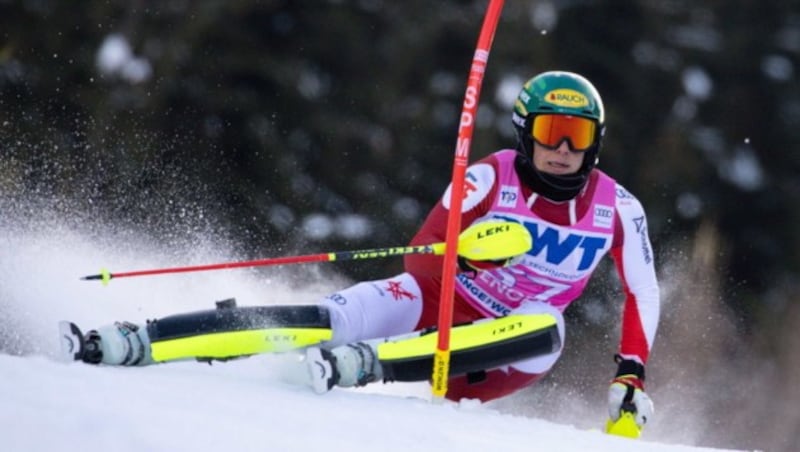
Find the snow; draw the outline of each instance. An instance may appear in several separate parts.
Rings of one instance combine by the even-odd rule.
[[[112,34],[107,36],[98,50],[96,57],[96,65],[101,74],[112,75],[117,75],[130,83],[135,84],[141,83],[149,79],[152,74],[152,68],[150,62],[143,58],[135,57],[130,44],[126,38],[120,34]]]
[[[314,213],[303,218],[301,229],[305,237],[316,241],[320,241],[334,238],[353,239],[360,239],[368,236],[373,230],[372,222],[366,216],[355,214],[344,214],[337,216],[332,216],[321,213]]]
[[[143,368],[116,368],[60,363],[44,356],[22,357],[0,355],[0,369],[5,383],[0,387],[0,425],[6,426],[0,438],[0,449],[11,451],[79,450],[84,451],[210,451],[225,450],[326,451],[354,450],[375,451],[520,451],[543,450],[580,451],[690,451],[711,450],[620,438],[530,418],[507,415],[472,402],[434,404],[424,399],[366,390],[336,390],[320,397],[303,386],[287,382],[278,370],[287,364],[275,361],[282,357],[259,357],[213,365],[186,362]],[[386,385],[402,393],[403,385]],[[420,388],[408,385],[408,390],[419,393]]]
[[[119,368],[58,361],[57,321],[68,318],[87,328],[122,319],[137,322],[178,312],[212,308],[213,301],[235,296],[241,305],[310,301],[345,283],[315,267],[292,267],[290,273],[238,270],[111,280],[107,287],[78,277],[99,272],[99,265],[109,264],[111,272],[231,260],[223,251],[199,243],[190,250],[168,250],[131,237],[124,247],[48,225],[41,231],[3,231],[5,255],[0,264],[0,316],[5,315],[6,341],[0,354],[0,451],[41,451],[62,450],[134,452],[191,450],[196,452],[225,450],[314,451],[518,451],[545,450],[576,451],[691,451],[712,450],[662,442],[647,430],[640,441],[601,434],[603,406],[591,413],[593,429],[585,427],[585,414],[578,414],[571,425],[507,413],[491,404],[482,405],[474,401],[431,403],[427,384],[379,384],[355,390],[337,389],[322,396],[316,395],[302,384],[305,369],[293,355],[262,356],[212,365],[184,362],[137,368]],[[298,276],[294,286],[287,275]]]
[[[756,153],[751,147],[746,144],[736,146],[731,157],[720,164],[719,169],[722,178],[729,181],[744,191],[755,191],[762,188],[765,182],[765,178],[764,171]]]
[[[681,76],[684,88],[688,96],[699,101],[705,101],[710,97],[713,91],[713,82],[711,78],[705,70],[698,66],[692,66],[683,70]]]

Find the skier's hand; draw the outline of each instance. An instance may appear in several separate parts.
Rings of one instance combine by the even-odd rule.
[[[618,355],[614,357],[618,364],[618,371],[609,388],[608,401],[609,415],[612,421],[617,421],[623,411],[635,413],[636,424],[641,428],[651,419],[654,412],[653,402],[644,391],[644,365],[634,360],[627,360]]]

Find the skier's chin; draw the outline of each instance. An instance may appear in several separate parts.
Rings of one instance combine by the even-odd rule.
[[[541,171],[543,173],[555,176],[568,176],[577,174],[578,173],[567,166],[555,165],[550,164],[546,169]]]

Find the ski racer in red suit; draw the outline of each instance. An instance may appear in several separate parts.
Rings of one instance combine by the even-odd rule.
[[[641,427],[653,413],[652,403],[644,390],[645,368],[656,332],[661,304],[644,209],[635,197],[596,167],[605,125],[602,99],[588,80],[571,72],[544,72],[525,83],[514,105],[512,120],[518,136],[518,148],[497,151],[467,168],[461,221],[462,229],[484,222],[521,223],[532,238],[532,247],[525,254],[500,260],[471,260],[459,255],[454,300],[453,328],[469,346],[453,347],[453,363],[459,360],[459,369],[450,368],[451,376],[446,397],[450,399],[474,398],[486,401],[505,396],[534,383],[550,370],[560,356],[565,337],[563,311],[579,297],[602,257],[610,253],[616,265],[625,294],[621,341],[615,359],[619,367],[608,391],[608,406],[611,420],[619,420],[623,406],[635,405],[636,422]],[[149,321],[144,326],[121,321],[88,332],[75,358],[92,364],[139,365],[182,359],[227,359],[265,351],[255,348],[272,337],[258,336],[267,323],[285,327],[319,327],[329,336],[312,343],[293,343],[293,337],[280,337],[290,347],[305,348],[311,383],[316,392],[326,392],[335,386],[360,386],[376,381],[423,381],[431,377],[432,348],[408,344],[431,337],[426,334],[438,321],[442,258],[430,255],[407,255],[404,273],[385,279],[361,282],[327,296],[316,305],[234,308],[177,315]],[[416,245],[444,242],[450,197],[449,187],[411,242]],[[525,342],[498,327],[504,321],[544,319],[550,324],[532,329]]]
[[[462,268],[480,270],[471,276],[469,272],[458,274],[454,307],[454,324],[504,315],[517,311],[535,311],[550,307],[562,312],[579,296],[600,259],[608,250],[615,263],[625,294],[619,353],[615,358],[620,367],[609,393],[611,419],[616,419],[623,397],[633,398],[639,409],[639,418],[650,415],[653,406],[643,391],[644,370],[655,335],[659,318],[659,292],[643,207],[633,195],[595,167],[604,126],[601,98],[589,82],[576,74],[552,72],[539,75],[526,83],[516,102],[512,119],[520,137],[518,149],[499,151],[471,165],[467,172],[461,227],[489,219],[509,219],[522,222],[532,232],[533,249],[510,265],[492,269],[492,263],[460,261]],[[481,383],[470,383],[466,377],[453,378],[449,383],[447,397],[457,400],[462,397],[488,400],[504,396],[534,383],[552,367],[559,355],[555,354],[490,371]],[[429,255],[410,255],[405,258],[406,268],[420,286],[425,301],[418,327],[436,325],[443,258]],[[434,208],[411,244],[434,243],[444,241],[450,196],[448,191]]]

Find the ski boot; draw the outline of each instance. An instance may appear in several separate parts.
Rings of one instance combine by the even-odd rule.
[[[306,350],[306,360],[312,388],[318,394],[326,393],[335,386],[346,387],[352,387],[363,386],[369,383],[382,379],[382,369],[377,357],[377,352],[370,344],[361,342],[336,347],[330,350],[318,347],[311,347]]]
[[[150,343],[146,328],[142,328],[130,322],[116,322],[112,325],[108,325],[88,332],[85,337],[86,344],[83,361],[88,363],[129,366],[152,364],[150,353]]]

